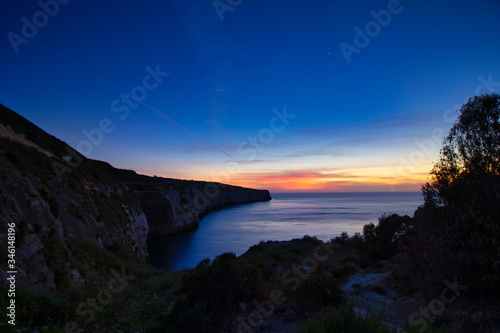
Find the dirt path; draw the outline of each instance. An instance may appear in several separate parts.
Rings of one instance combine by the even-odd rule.
[[[347,299],[355,304],[354,308],[358,313],[363,315],[369,312],[373,314],[382,314],[383,321],[391,325],[396,326],[399,332],[404,329],[405,324],[413,313],[418,310],[423,301],[416,296],[414,297],[403,296],[398,292],[391,276],[391,271],[389,267],[376,270],[367,270],[353,274],[347,280],[342,287],[344,289]]]

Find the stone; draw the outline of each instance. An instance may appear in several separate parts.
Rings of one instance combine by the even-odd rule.
[[[284,314],[284,316],[288,319],[292,319],[296,317],[297,315],[296,311],[293,309],[287,309]]]
[[[247,307],[246,304],[242,303],[240,303],[238,304],[241,311],[246,311]]]

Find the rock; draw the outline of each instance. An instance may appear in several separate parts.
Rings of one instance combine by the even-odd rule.
[[[247,307],[246,304],[242,303],[239,303],[239,307],[241,311],[246,311]]]
[[[357,265],[351,262],[348,263],[344,265],[344,266],[347,271],[351,273],[357,273],[364,274],[363,268],[362,270],[358,265]]]
[[[393,262],[390,260],[380,260],[379,263],[382,269],[389,269],[393,266]]]
[[[297,314],[294,309],[290,309],[292,308],[285,310],[284,316],[288,319],[294,319],[297,315]]]
[[[77,269],[73,268],[70,272],[71,278],[71,287],[73,288],[77,288],[77,289],[81,288],[83,284],[81,279],[81,275],[79,271]]]
[[[301,272],[302,272],[309,275],[310,274],[313,272],[314,266],[312,267],[308,265],[301,265],[295,264],[297,268],[299,268]]]
[[[387,294],[387,290],[383,287],[378,285],[367,285],[367,290],[372,291],[381,295],[385,295]]]
[[[25,237],[23,242],[17,252],[17,257],[18,255],[19,260],[25,260],[30,258],[36,253],[45,247],[44,246],[37,234],[30,234]]]
[[[134,194],[139,202],[141,207],[145,214],[149,225],[149,237],[151,238],[173,234],[193,229],[199,225],[201,219],[210,212],[229,206],[251,202],[272,200],[267,190],[258,190],[219,184],[220,183],[203,183],[206,185],[201,188],[194,187],[189,187],[176,190],[157,189],[145,191],[136,191]]]
[[[52,290],[56,288],[54,274],[61,279],[61,287],[67,283],[66,276],[74,289],[83,284],[82,276],[100,275],[99,269],[91,272],[95,263],[89,255],[88,262],[78,259],[80,254],[73,252],[80,250],[79,245],[85,244],[99,251],[108,251],[116,245],[132,250],[140,258],[148,257],[146,238],[176,233],[196,228],[201,218],[210,212],[231,205],[271,200],[269,192],[210,182],[178,180],[139,175],[134,171],[117,169],[105,162],[87,159],[63,142],[45,132],[16,113],[0,104],[0,137],[11,142],[0,147],[0,176],[2,190],[0,194],[0,234],[7,233],[7,225],[16,224],[16,262],[22,287],[32,291]],[[11,149],[30,162],[28,166],[9,154]],[[0,266],[0,276],[6,274],[4,268]],[[78,167],[78,173],[72,172]]]

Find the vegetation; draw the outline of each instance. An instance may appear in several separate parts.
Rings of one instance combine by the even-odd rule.
[[[398,333],[397,329],[391,325],[384,322],[381,315],[377,315],[369,313],[362,315],[358,314],[354,309],[352,304],[347,305],[343,304],[338,308],[334,308],[330,306],[326,307],[318,318],[311,318],[299,328],[298,333],[342,333],[346,332],[353,333]],[[452,332],[445,328],[436,328],[429,326],[424,329],[414,326],[406,326],[404,332],[409,333],[447,333]]]
[[[358,315],[352,305],[346,305],[341,286],[346,277],[362,267],[376,267],[378,261],[390,259],[403,252],[407,259],[391,272],[401,290],[410,293],[420,292],[425,296],[440,295],[443,279],[457,280],[468,287],[461,299],[500,300],[500,254],[498,243],[500,232],[500,95],[490,94],[471,98],[461,109],[457,122],[444,140],[440,158],[432,170],[430,181],[423,186],[424,205],[416,211],[414,216],[382,215],[377,224],[364,225],[363,232],[352,237],[344,233],[327,243],[310,236],[286,242],[263,242],[250,248],[244,255],[237,257],[232,253],[224,253],[212,261],[205,259],[194,269],[178,272],[160,271],[138,258],[134,252],[124,244],[116,244],[105,249],[78,241],[64,242],[52,225],[43,236],[41,225],[34,225],[32,230],[44,240],[43,254],[54,275],[57,291],[41,296],[20,289],[16,297],[19,329],[37,329],[41,332],[63,332],[65,323],[74,321],[85,331],[213,332],[234,330],[235,318],[250,311],[276,293],[281,295],[281,301],[273,304],[270,316],[293,308],[301,319],[318,312],[299,328],[299,332],[395,332],[395,328],[383,322],[381,315]],[[141,176],[126,170],[111,171],[109,164],[85,159],[63,178],[75,192],[84,192],[80,179],[108,185],[121,191],[89,191],[80,205],[59,206],[51,180],[50,158],[36,150],[5,139],[0,139],[0,157],[12,164],[24,174],[39,177],[41,182],[38,192],[47,203],[54,218],[67,215],[80,219],[92,212],[108,227],[114,227],[127,216],[122,204],[135,205],[132,196],[126,192],[122,182],[136,189],[171,189],[202,188],[207,183],[182,181]],[[119,273],[127,279],[125,288],[112,295],[114,301],[104,304],[91,318],[82,315],[82,305],[106,291],[113,276]],[[78,264],[85,288],[76,288],[66,258],[67,247]],[[61,142],[37,134],[29,138],[44,147],[62,152]],[[18,224],[19,243],[28,234],[26,221]],[[450,332],[445,328],[436,328],[429,324],[423,332]],[[405,333],[422,332],[422,327],[405,327]],[[8,300],[4,292],[0,297],[0,306],[6,308]],[[330,256],[334,247],[342,256],[334,258]],[[21,122],[14,126],[31,127]]]
[[[400,290],[411,294],[419,292],[430,299],[441,292],[444,279],[457,281],[468,288],[461,292],[461,299],[468,302],[485,301],[496,302],[500,297],[500,251],[497,243],[500,238],[500,94],[487,94],[472,98],[461,107],[458,119],[443,142],[440,158],[431,171],[431,180],[422,187],[424,203],[415,213],[414,218],[393,215],[380,217],[378,225],[370,224],[364,226],[362,239],[358,236],[349,238],[345,234],[338,238],[339,242],[356,244],[362,255],[360,262],[367,265],[381,259],[389,259],[398,253],[406,253],[405,260],[392,271]],[[340,314],[331,314],[308,327],[323,327]],[[319,329],[311,331],[323,331]]]
[[[164,320],[151,330],[151,332],[184,332],[188,331],[207,332],[219,331],[222,329],[231,330],[231,320],[236,314],[241,304],[254,308],[254,302],[269,302],[270,295],[277,290],[283,297],[283,301],[273,305],[273,311],[280,312],[292,307],[299,311],[311,311],[318,310],[329,304],[335,305],[342,301],[343,297],[338,278],[332,276],[330,271],[319,265],[301,273],[293,273],[295,269],[307,258],[317,246],[326,244],[311,237],[287,242],[263,242],[250,248],[248,252],[238,258],[232,253],[225,253],[219,256],[210,264],[210,260],[204,260],[192,271],[187,273],[180,291],[184,296],[177,300],[172,311]],[[283,276],[291,276],[289,282],[283,282]]]
[[[364,226],[363,231],[364,248],[365,252],[370,254],[373,258],[378,260],[391,258],[398,253],[402,242],[411,234],[412,226],[412,219],[407,215],[402,217],[396,214],[389,215],[391,216],[384,215],[379,218],[379,222],[377,226],[372,223]]]
[[[409,292],[420,291],[427,295],[439,292],[444,278],[456,277],[469,287],[466,297],[497,299],[500,297],[500,252],[498,246],[500,235],[500,94],[487,94],[472,98],[461,107],[458,119],[443,142],[440,158],[431,171],[431,180],[422,187],[424,205],[417,210],[414,217],[393,215],[380,217],[378,225],[370,224],[364,226],[362,242],[358,236],[346,241],[344,236],[338,240],[345,242],[356,242],[360,251],[365,254],[363,259],[369,262],[389,258],[400,252],[408,253],[410,260],[406,265],[393,272],[402,286]]]
[[[78,259],[82,266],[87,266],[87,271],[83,272],[82,279],[85,283],[85,288],[66,288],[59,286],[57,291],[47,291],[42,295],[36,294],[18,287],[16,293],[16,325],[12,330],[9,324],[0,329],[9,332],[31,332],[36,329],[40,332],[66,332],[65,325],[72,322],[83,332],[114,332],[121,331],[144,332],[152,325],[170,311],[185,272],[168,272],[159,270],[138,258],[130,249],[120,245],[106,249],[101,249],[90,244],[78,243],[72,244],[72,252],[78,255]],[[56,285],[69,278],[68,269],[55,270]],[[6,292],[0,294],[0,306],[6,309],[9,299]],[[109,300],[103,297],[104,293],[111,296]],[[94,315],[90,316],[91,311]]]
[[[436,279],[440,276],[439,270],[443,269],[461,277],[470,288],[470,294],[479,297],[500,298],[500,254],[497,242],[500,237],[500,95],[495,94],[472,97],[460,110],[460,115],[444,141],[440,159],[431,172],[432,180],[423,186],[425,203],[416,216],[416,233],[413,244],[406,249],[420,262],[426,274]]]

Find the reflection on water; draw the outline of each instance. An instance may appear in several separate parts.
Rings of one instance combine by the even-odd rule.
[[[262,241],[273,240],[287,240],[295,238],[301,238],[305,235],[315,236],[326,241],[346,230],[350,235],[362,231],[363,225],[369,223],[377,223],[379,215],[395,213],[412,215],[414,211],[421,203],[421,193],[396,193],[282,193],[272,194],[274,200],[267,202],[260,202],[230,207],[210,214],[203,218],[198,229],[177,235],[161,237],[148,241],[148,247],[152,261],[158,267],[176,270],[195,266],[204,258],[212,259],[217,255],[226,252],[233,252],[237,255],[243,254],[249,247]]]

